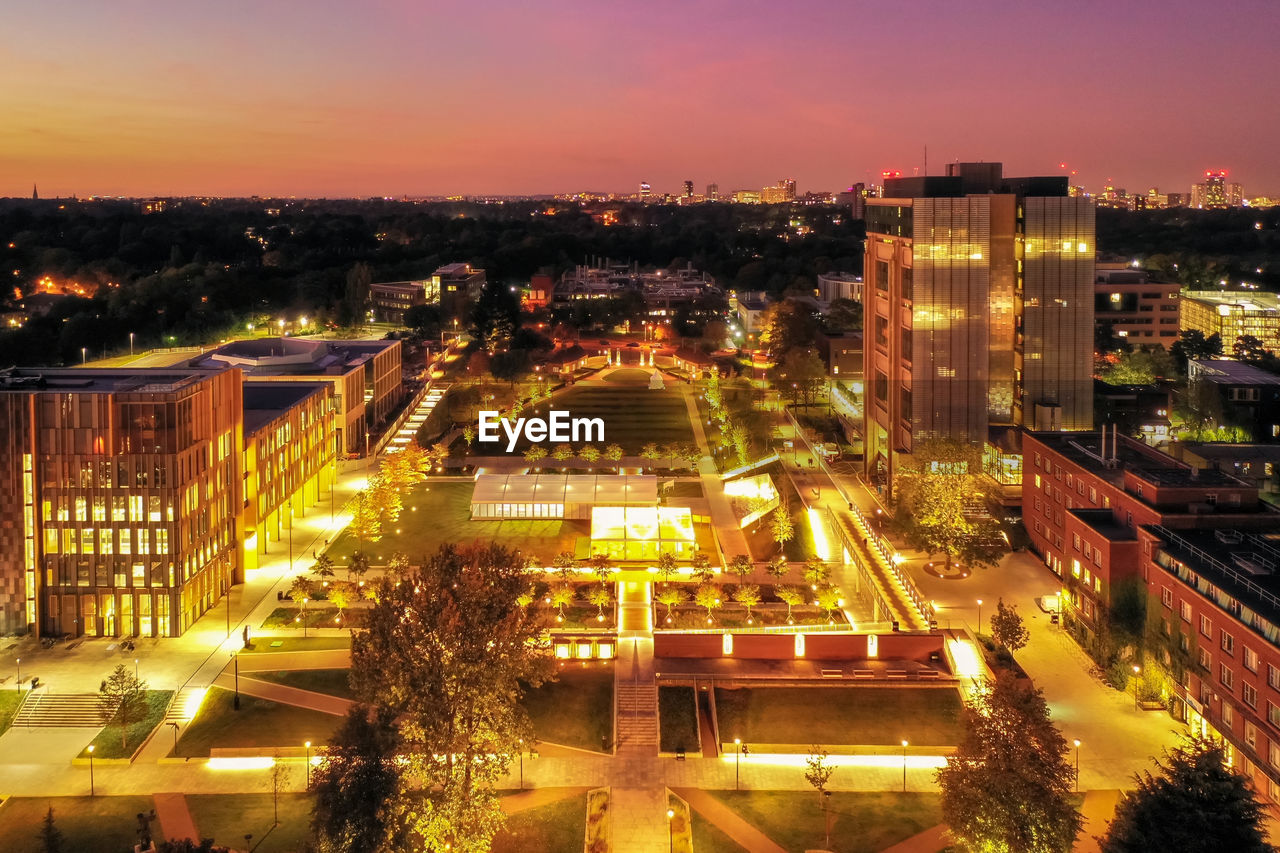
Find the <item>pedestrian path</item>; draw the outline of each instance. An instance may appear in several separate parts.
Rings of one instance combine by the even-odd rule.
[[[885,849],[882,853],[937,853],[948,846],[948,829],[945,824],[939,824],[914,835]]]
[[[500,803],[501,810],[508,816],[544,806],[586,793],[590,789],[586,787],[547,787],[534,790],[528,790],[501,798]]]
[[[156,814],[160,823],[161,835],[168,840],[180,840],[190,839],[198,843],[200,838],[188,807],[186,796],[182,793],[156,793],[154,797]]]
[[[354,703],[350,700],[339,697],[301,689],[252,678],[241,675],[238,680],[238,691],[244,695],[317,711],[337,716],[345,716]],[[235,676],[225,672],[215,678],[214,685],[231,691],[237,689]]]
[[[705,496],[708,501],[713,528],[723,564],[736,555],[751,555],[750,549],[729,501],[724,492],[723,482],[714,464],[703,424],[691,388],[683,385],[679,390],[686,405],[696,441],[703,454],[698,464],[698,472]]]
[[[787,851],[746,821],[734,811],[706,792],[695,788],[678,788],[673,791],[688,803],[692,809],[718,828],[733,841],[751,853],[787,853]]]
[[[1104,834],[1113,817],[1120,798],[1120,790],[1091,790],[1086,792],[1081,810],[1084,822],[1073,849],[1073,853],[1099,853],[1099,846],[1095,838]]]

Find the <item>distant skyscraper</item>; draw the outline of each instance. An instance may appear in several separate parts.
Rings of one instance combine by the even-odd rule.
[[[1226,183],[1227,172],[1223,170],[1208,170],[1205,174],[1205,182],[1192,185],[1191,192],[1191,208],[1223,208],[1243,205],[1244,196],[1241,183]]]
[[[683,194],[685,198],[692,198],[694,186],[692,180],[686,180],[683,184],[684,190]]]
[[[785,196],[785,200],[790,201],[795,199],[796,195],[796,180],[789,178],[785,178],[780,180],[778,185],[783,189]]]
[[[865,430],[867,472],[876,480],[891,486],[901,454],[909,454],[919,441],[941,437],[985,445],[990,426],[1011,424],[1044,429],[1085,429],[1092,426],[1092,401],[1095,211],[1091,199],[1067,197],[1067,177],[1004,178],[1000,164],[949,163],[946,177],[891,178],[885,181],[884,198],[867,198],[864,303],[867,318]]]
[[[783,178],[775,185],[763,187],[761,191],[761,200],[765,203],[786,203],[794,200],[796,196],[796,183],[794,179]]]
[[[650,183],[646,181],[641,181],[639,187],[639,196],[642,201],[646,201],[651,198],[652,192]]]
[[[706,192],[707,199],[710,201],[719,201],[718,187],[718,183],[711,183],[707,185]]]

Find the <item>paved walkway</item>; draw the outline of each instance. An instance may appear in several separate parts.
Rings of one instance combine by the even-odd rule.
[[[882,853],[937,853],[948,846],[948,830],[945,824],[940,824],[923,831],[885,849]]]
[[[155,807],[163,837],[170,840],[190,839],[198,843],[200,838],[189,810],[185,794],[181,793],[156,793],[154,797]]]
[[[1074,853],[1098,853],[1099,849],[1096,837],[1104,834],[1113,816],[1120,797],[1120,790],[1091,790],[1086,792],[1081,811],[1084,817],[1084,824],[1073,848]]]
[[[746,821],[737,813],[706,792],[692,788],[672,789],[688,803],[691,808],[717,827],[733,841],[751,853],[789,853]]]
[[[750,556],[750,549],[729,501],[724,492],[723,482],[714,464],[704,428],[694,397],[692,388],[684,384],[679,390],[688,410],[696,441],[704,455],[698,464],[698,472],[705,497],[708,501],[717,547],[721,552],[721,564],[725,565],[734,556],[741,554]]]
[[[572,797],[586,793],[590,789],[585,787],[559,787],[528,790],[501,798],[499,806],[507,816],[548,805]]]
[[[338,716],[345,716],[354,703],[350,700],[343,698],[248,677],[242,674],[238,680],[238,689],[241,694]],[[231,690],[236,688],[236,680],[233,674],[224,672],[215,679],[214,684],[224,689]]]

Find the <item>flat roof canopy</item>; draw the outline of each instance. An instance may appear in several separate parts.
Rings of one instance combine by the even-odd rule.
[[[657,477],[650,475],[569,475],[547,474],[482,474],[477,476],[471,504],[497,503],[582,504],[622,506],[657,506]]]

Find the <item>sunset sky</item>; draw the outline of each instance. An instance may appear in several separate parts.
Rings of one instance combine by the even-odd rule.
[[[644,0],[290,1],[37,0],[7,4],[0,36],[0,195],[72,195],[368,195],[633,191],[641,179],[674,193],[685,178],[729,192],[793,176],[805,190],[836,190],[892,167],[911,175],[927,147],[931,174],[955,159],[1004,160],[1007,173],[1055,173],[1064,161],[1090,189],[1110,178],[1131,191],[1185,191],[1208,168],[1226,168],[1249,194],[1280,193],[1280,48],[1280,2],[1145,0],[862,2]]]

